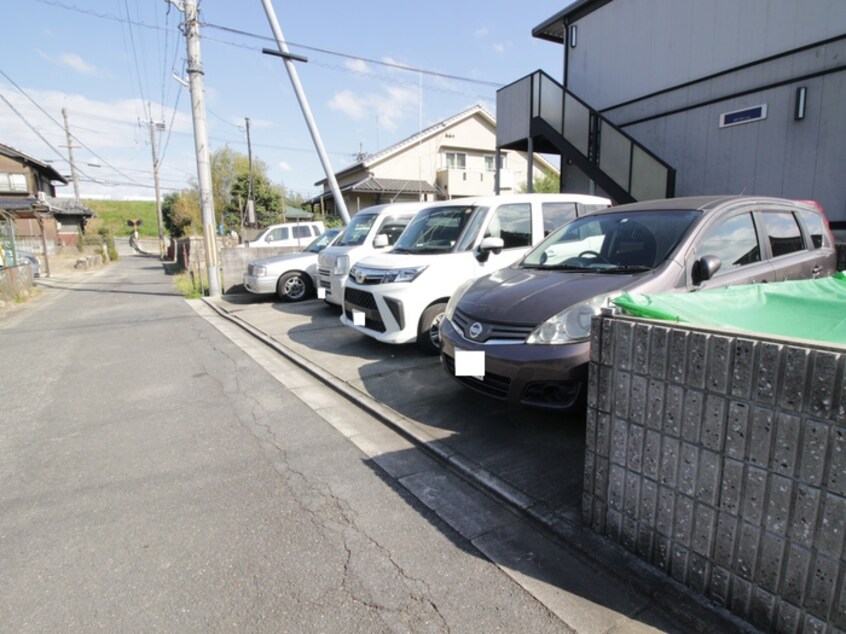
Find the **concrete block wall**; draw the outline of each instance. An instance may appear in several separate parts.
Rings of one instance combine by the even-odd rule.
[[[778,632],[846,632],[846,547],[846,348],[811,345],[693,328],[620,316],[603,316],[595,319],[592,333],[583,506],[583,522],[763,630]]]
[[[21,293],[29,291],[33,286],[32,270],[28,264],[15,266],[0,268],[0,301],[12,301]]]

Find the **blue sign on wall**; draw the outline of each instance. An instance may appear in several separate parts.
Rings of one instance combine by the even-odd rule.
[[[726,127],[765,119],[767,115],[767,104],[762,104],[755,106],[746,108],[721,114],[720,119],[720,127]]]

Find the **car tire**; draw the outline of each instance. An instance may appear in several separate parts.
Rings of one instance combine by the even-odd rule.
[[[440,323],[444,317],[446,307],[446,303],[437,303],[431,305],[425,309],[420,319],[418,328],[417,345],[424,351],[431,354],[439,354],[441,349],[440,340],[440,336],[438,330]]]
[[[288,302],[297,302],[302,301],[310,295],[312,286],[311,281],[305,273],[299,272],[291,272],[281,275],[277,283],[277,295],[279,299]]]

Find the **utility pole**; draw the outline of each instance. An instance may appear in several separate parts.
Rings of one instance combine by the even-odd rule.
[[[62,108],[62,113],[64,121],[64,125],[66,134],[68,154],[74,190],[75,198],[78,202],[80,199],[80,194],[79,185],[73,153],[73,147],[68,121],[68,117],[66,108]]]
[[[246,128],[246,133],[248,153],[249,177],[249,188],[247,204],[247,222],[252,226],[254,226],[256,222],[255,214],[254,191],[254,179],[250,132],[250,118],[245,118]],[[243,234],[243,225],[242,227],[242,236]]]
[[[158,234],[160,250],[160,259],[163,260],[165,255],[163,223],[159,173],[159,166],[156,136],[156,131],[165,129],[165,124],[162,122],[155,122],[152,118],[152,110],[148,101],[148,111],[151,118],[146,122],[149,126],[152,154],[154,182],[156,205],[158,229]]]
[[[216,245],[214,205],[211,186],[211,173],[203,89],[203,73],[201,59],[198,12],[196,0],[183,0],[180,5],[174,0],[169,1],[184,13],[183,29],[186,38],[187,58],[187,70],[191,95],[195,146],[197,157],[198,180],[204,241],[205,259],[208,273],[209,293],[210,297],[219,297],[221,293],[218,265],[218,257]]]
[[[283,58],[290,79],[326,175],[335,202],[336,208],[346,226],[350,220],[345,203],[324,147],[306,97],[298,76],[293,60],[308,61],[304,58],[290,54],[274,10],[270,0],[262,0],[265,11],[278,46],[278,51],[263,49],[263,52],[277,55]]]

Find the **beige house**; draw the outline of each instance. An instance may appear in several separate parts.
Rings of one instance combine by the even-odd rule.
[[[499,188],[496,183],[496,119],[481,106],[474,106],[371,156],[362,157],[361,161],[335,174],[350,216],[368,206],[390,202],[442,200],[453,198],[515,192],[526,186],[529,163],[526,153],[509,150],[502,151]],[[316,210],[331,214],[336,210],[327,179],[315,183],[324,188],[324,193],[307,202]],[[558,170],[540,156],[534,154],[533,167],[534,179],[550,172],[558,174]]]

